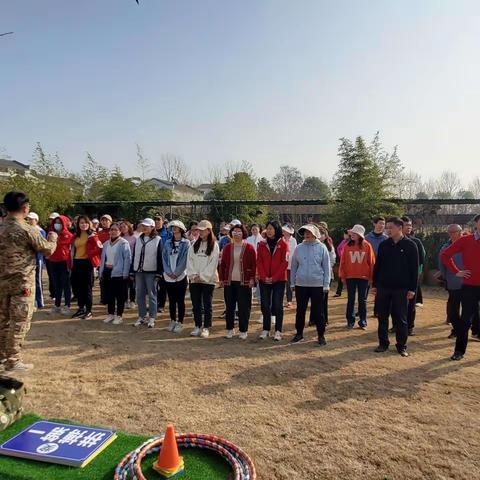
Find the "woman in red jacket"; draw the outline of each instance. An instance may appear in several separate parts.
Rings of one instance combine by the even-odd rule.
[[[71,282],[76,285],[77,296],[78,300],[78,310],[71,318],[77,318],[88,319],[92,318],[93,293],[92,295],[94,280],[94,269],[99,267],[102,244],[93,229],[92,223],[88,217],[83,215],[78,217],[76,225],[76,230],[77,234],[73,239],[71,252],[72,264]]]
[[[224,294],[226,306],[226,325],[227,331],[226,338],[232,338],[234,335],[235,308],[238,303],[239,327],[240,333],[238,337],[244,341],[247,337],[247,333],[251,310],[252,294],[251,290],[255,284],[256,266],[256,253],[254,247],[245,241],[248,235],[245,226],[241,225],[236,225],[230,230],[230,234],[232,241],[223,248],[219,271],[220,283],[225,289]]]
[[[58,238],[57,247],[55,251],[48,259],[50,263],[51,272],[53,283],[55,299],[55,305],[51,310],[51,314],[60,313],[64,315],[70,315],[71,292],[70,275],[70,252],[73,235],[69,232],[68,227],[70,220],[65,216],[61,215],[55,219],[52,226],[54,231],[58,234]],[[62,296],[64,297],[64,306],[61,308]]]
[[[283,323],[283,298],[288,275],[288,261],[289,247],[283,236],[282,228],[277,221],[269,221],[266,227],[266,239],[258,244],[257,251],[257,275],[260,286],[261,307],[263,316],[263,330],[259,338],[263,340],[269,336],[271,327],[271,316],[275,314],[275,331],[274,340],[280,342]]]

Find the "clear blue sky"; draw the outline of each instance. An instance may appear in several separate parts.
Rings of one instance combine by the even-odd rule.
[[[296,166],[306,173],[330,177],[336,169],[338,137],[371,136],[380,129],[386,148],[398,144],[400,155],[406,166],[428,177],[446,169],[456,170],[467,180],[480,171],[478,144],[480,105],[480,2],[456,0],[358,0],[351,1],[291,0],[140,0],[140,7],[132,0],[3,0],[0,4],[0,33],[13,30],[16,34],[0,38],[0,144],[17,160],[30,163],[35,141],[41,141],[47,151],[58,151],[69,169],[78,169],[88,149],[105,165],[119,164],[127,173],[135,173],[135,142],[139,142],[152,162],[164,152],[179,154],[200,175],[211,165],[244,160],[250,161],[259,175],[271,177],[282,163]]]

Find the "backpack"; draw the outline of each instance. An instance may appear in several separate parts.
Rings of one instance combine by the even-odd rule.
[[[22,416],[23,410],[23,398],[25,394],[25,388],[23,383],[10,377],[0,376],[0,432],[7,428]]]

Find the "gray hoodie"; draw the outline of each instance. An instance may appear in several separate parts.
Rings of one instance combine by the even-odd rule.
[[[296,248],[292,258],[291,273],[291,286],[314,287],[322,287],[329,290],[331,277],[331,265],[328,251],[325,245],[318,240],[312,242],[308,242],[304,241],[300,244]]]

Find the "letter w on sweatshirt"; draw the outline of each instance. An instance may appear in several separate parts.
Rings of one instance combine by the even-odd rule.
[[[351,251],[349,252],[351,263],[359,263],[359,264],[363,263],[364,258],[366,254],[366,252],[365,251],[359,252],[361,251]]]

